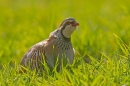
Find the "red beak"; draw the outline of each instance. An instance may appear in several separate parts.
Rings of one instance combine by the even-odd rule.
[[[79,23],[75,22],[71,25],[74,26],[76,26],[74,27],[79,26]]]

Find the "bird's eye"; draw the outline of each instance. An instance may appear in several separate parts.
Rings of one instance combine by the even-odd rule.
[[[72,22],[69,23],[72,24],[76,21],[72,21]]]
[[[74,24],[76,22],[74,21],[70,21],[72,22],[67,21],[69,22],[66,22],[66,25]]]

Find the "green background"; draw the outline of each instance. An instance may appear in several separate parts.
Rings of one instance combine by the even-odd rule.
[[[73,75],[68,72],[57,74],[55,79],[50,73],[50,79],[44,79],[43,81],[48,85],[52,84],[57,85],[63,85],[61,84],[68,85],[96,85],[94,84],[103,85],[107,85],[109,80],[109,85],[125,85],[129,84],[129,76],[130,78],[129,71],[130,71],[129,66],[129,59],[128,57],[129,53],[129,49],[130,39],[130,1],[128,0],[0,0],[0,58],[1,78],[3,83],[0,83],[5,85],[9,83],[14,86],[12,79],[19,76],[23,78],[18,79],[15,84],[19,84],[30,85],[34,84],[33,82],[29,81],[24,76],[20,75],[15,72],[20,61],[25,52],[33,45],[38,42],[48,38],[50,32],[58,28],[61,23],[65,18],[70,17],[74,17],[80,25],[76,31],[72,35],[72,43],[77,53],[75,57],[75,65],[73,68],[74,71],[80,71]],[[67,81],[62,82],[61,77],[68,77],[73,78]],[[81,77],[81,80],[76,79],[72,77]],[[9,65],[9,69],[12,68],[13,72],[7,70]],[[35,85],[39,84],[36,79]],[[2,71],[6,71],[5,73],[5,77]],[[85,63],[91,60],[91,63]],[[9,75],[9,72],[11,72],[12,76]],[[23,82],[27,80],[27,84]],[[115,34],[119,37],[115,37],[114,33]],[[93,70],[97,71],[93,73]],[[85,71],[83,72],[79,70]],[[69,74],[69,76],[65,75]],[[123,47],[126,46],[128,47]]]

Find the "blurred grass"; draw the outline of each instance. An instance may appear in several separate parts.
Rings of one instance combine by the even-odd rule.
[[[125,67],[129,66],[126,60],[123,62],[119,59],[121,55],[127,58],[127,56],[122,51],[113,33],[120,37],[123,42],[129,47],[130,43],[129,38],[130,40],[130,29],[129,31],[130,25],[130,1],[126,0],[97,0],[99,1],[91,0],[84,0],[78,1],[74,0],[68,1],[70,0],[61,0],[63,1],[57,0],[54,1],[50,0],[27,0],[29,1],[23,0],[0,0],[0,12],[1,10],[0,17],[0,65],[6,65],[10,62],[18,64],[21,58],[28,49],[30,47],[34,44],[48,37],[50,32],[56,29],[65,18],[70,17],[74,17],[78,21],[80,25],[77,29],[72,36],[72,40],[73,46],[76,50],[76,51],[80,53],[80,56],[76,56],[76,61],[75,65],[80,65],[77,67],[81,67],[82,70],[86,72],[78,72],[73,75],[67,76],[73,78],[70,82],[65,82],[71,85],[75,85],[74,82],[81,84],[85,83],[86,84],[85,80],[89,80],[88,85],[92,84],[93,85],[98,84],[97,82],[99,79],[99,84],[104,83],[108,83],[110,80],[110,84],[117,85],[117,83],[120,84],[116,78],[119,76],[121,76],[125,83],[129,77],[127,74],[125,76],[121,75],[125,71],[126,72],[130,70],[122,67]],[[96,69],[96,76],[93,75],[93,66],[91,69],[91,65],[80,62],[79,58],[81,57],[85,59],[90,58],[91,55],[93,59],[92,62],[92,66],[101,65],[100,69]],[[77,75],[82,76],[83,81],[79,81],[74,79]],[[106,60],[106,56],[108,61],[104,64],[104,57]],[[62,76],[66,76],[67,72],[62,74]],[[79,71],[80,69],[76,70],[77,66],[73,71]],[[86,74],[87,69],[90,75]],[[13,72],[13,77],[16,74]],[[49,82],[45,80],[46,84]],[[100,60],[99,61],[94,62],[96,60]],[[103,63],[99,63],[102,61],[103,59]],[[52,80],[53,82],[52,76],[50,76]],[[14,71],[16,69],[11,69]],[[84,67],[86,69],[82,69]],[[0,71],[3,72],[3,70]],[[5,73],[8,74],[8,72]]]

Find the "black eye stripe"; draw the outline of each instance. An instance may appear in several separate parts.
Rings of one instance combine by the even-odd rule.
[[[72,24],[75,22],[70,22]]]
[[[73,22],[69,22],[72,23],[77,22],[75,21],[71,21]]]

